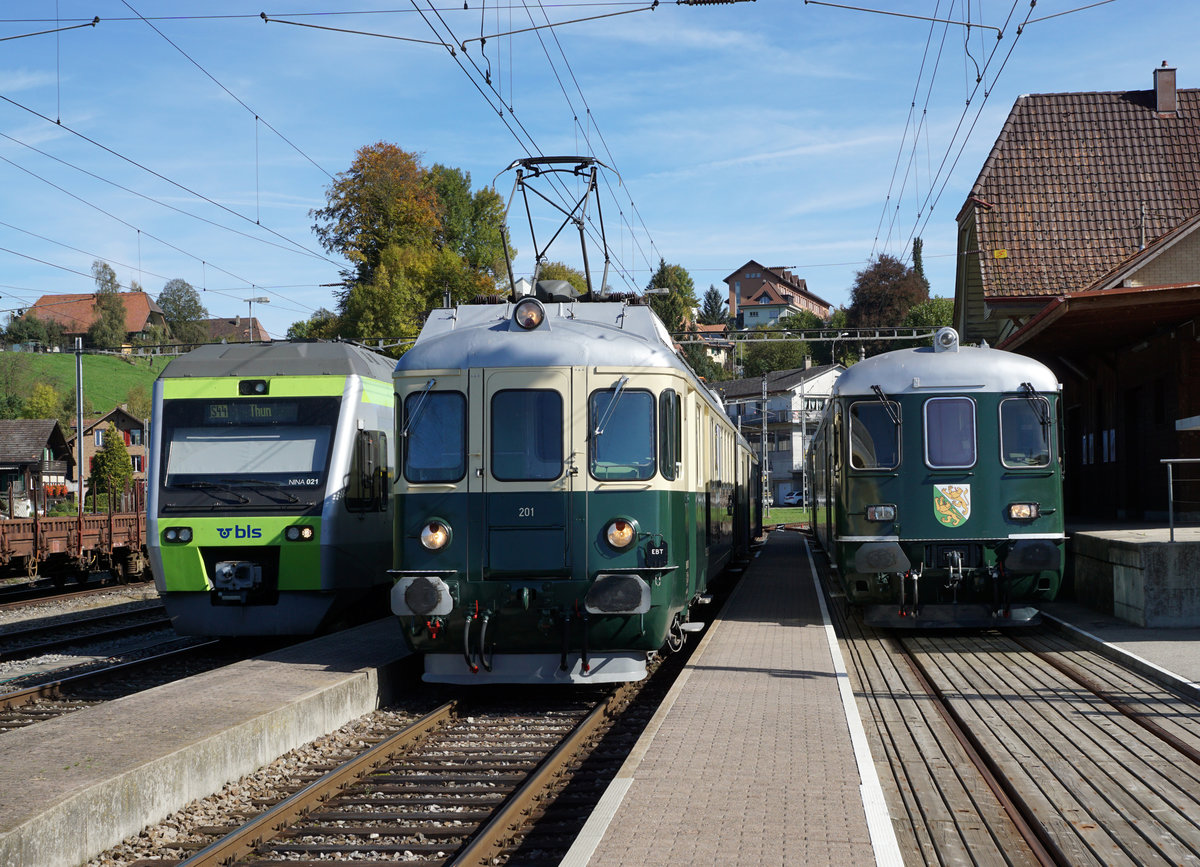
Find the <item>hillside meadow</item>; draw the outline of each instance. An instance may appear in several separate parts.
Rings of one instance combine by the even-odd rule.
[[[83,391],[94,413],[102,414],[126,402],[131,389],[141,385],[148,398],[155,379],[172,357],[96,355],[84,354],[83,359]],[[28,398],[38,382],[50,384],[62,395],[73,393],[76,381],[76,359],[73,353],[39,353],[4,351],[0,353],[0,385],[6,393]]]

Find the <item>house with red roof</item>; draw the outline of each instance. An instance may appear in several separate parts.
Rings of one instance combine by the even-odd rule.
[[[31,313],[44,322],[54,322],[62,326],[65,338],[84,336],[97,317],[95,306],[97,293],[77,294],[43,295],[35,304],[25,310],[25,314]],[[151,326],[157,326],[164,329],[168,328],[163,311],[146,292],[120,292],[120,298],[124,305],[127,340],[132,341],[144,336]]]
[[[772,324],[781,317],[807,311],[826,321],[833,312],[833,306],[807,289],[806,281],[785,268],[764,266],[751,260],[724,279],[729,291],[728,309],[738,328],[747,329]]]

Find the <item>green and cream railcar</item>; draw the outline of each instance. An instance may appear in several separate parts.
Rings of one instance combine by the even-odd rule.
[[[168,364],[154,386],[147,544],[157,587],[178,633],[219,636],[311,635],[343,620],[358,620],[386,609],[390,583],[384,574],[391,559],[392,500],[388,439],[393,423],[392,360],[349,343],[280,343],[204,345]]]
[[[956,332],[948,328],[937,332],[933,347],[887,352],[855,364],[839,377],[808,456],[814,496],[814,531],[830,558],[848,602],[864,606],[865,620],[876,625],[921,627],[1010,625],[1037,621],[1039,602],[1054,600],[1060,584],[1064,542],[1059,386],[1050,368],[1026,357],[988,348],[960,347]]]
[[[706,600],[708,582],[734,558],[746,555],[755,527],[757,462],[716,398],[679,358],[664,327],[648,307],[613,301],[578,302],[529,297],[516,303],[437,309],[395,370],[398,471],[393,608],[412,647],[424,655],[426,681],[461,683],[569,683],[622,681],[643,678],[648,654],[683,643],[692,604]]]

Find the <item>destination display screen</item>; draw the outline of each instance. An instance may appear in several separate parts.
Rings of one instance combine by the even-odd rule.
[[[297,422],[299,414],[298,404],[294,401],[256,401],[238,400],[234,401],[210,402],[206,404],[203,421],[207,425],[246,425],[269,424],[293,424]]]

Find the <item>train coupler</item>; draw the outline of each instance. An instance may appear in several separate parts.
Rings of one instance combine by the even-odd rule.
[[[900,608],[898,613],[900,617],[917,616],[919,609],[919,584],[923,571],[923,565],[919,563],[916,568],[907,571],[901,575],[900,584]],[[911,580],[911,591],[909,586]]]

